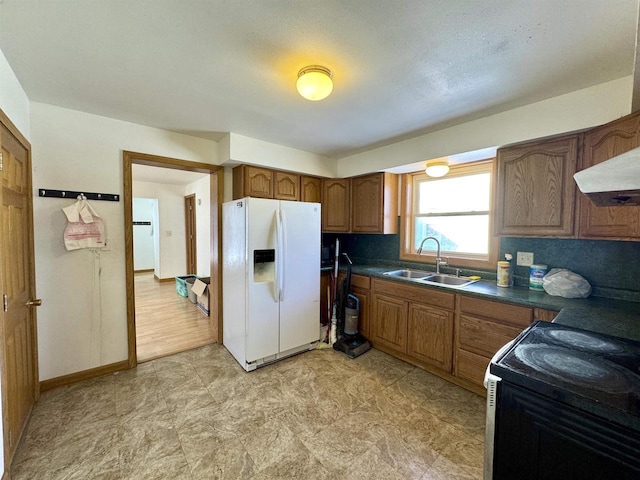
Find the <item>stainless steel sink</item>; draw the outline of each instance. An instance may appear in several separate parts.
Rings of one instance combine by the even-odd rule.
[[[467,277],[461,277],[445,274],[437,274],[433,272],[411,269],[401,269],[385,272],[382,274],[392,277],[401,278],[417,282],[438,285],[443,285],[463,287],[477,282],[477,280],[473,280]]]
[[[467,277],[459,277],[452,275],[440,274],[436,274],[421,278],[421,282],[437,284],[445,285],[458,286],[466,286],[471,284],[477,282],[477,280],[472,280]]]
[[[422,279],[426,277],[434,276],[434,273],[425,271],[409,269],[399,269],[401,270],[396,270],[382,273],[388,276],[405,278],[410,279]]]

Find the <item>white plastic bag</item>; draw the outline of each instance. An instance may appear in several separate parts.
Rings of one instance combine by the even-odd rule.
[[[588,281],[578,274],[566,269],[552,268],[543,278],[543,287],[546,293],[555,296],[560,296],[566,298],[587,298],[591,292],[591,286]]]

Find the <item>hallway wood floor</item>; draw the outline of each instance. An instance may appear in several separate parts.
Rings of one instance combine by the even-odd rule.
[[[210,344],[215,341],[209,323],[209,319],[187,298],[178,295],[176,291],[175,282],[160,282],[155,279],[153,272],[135,273],[135,293],[136,335],[137,354],[138,362],[143,362]]]

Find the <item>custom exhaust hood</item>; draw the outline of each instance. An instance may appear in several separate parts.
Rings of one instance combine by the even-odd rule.
[[[573,176],[580,191],[586,195],[598,206],[617,206],[640,205],[640,148],[636,148],[579,172]]]

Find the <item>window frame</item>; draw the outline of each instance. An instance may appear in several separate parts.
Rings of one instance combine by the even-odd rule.
[[[490,173],[489,226],[489,234],[488,245],[489,251],[487,255],[475,254],[442,254],[444,260],[448,259],[449,266],[464,268],[491,269],[495,267],[498,258],[499,240],[494,234],[496,173],[496,158],[451,166],[447,177],[464,176],[481,173]],[[425,176],[424,170],[401,175],[401,200],[400,247],[399,258],[406,261],[435,264],[436,251],[424,250],[422,254],[418,255],[413,241],[415,225],[414,202],[414,182],[416,178]]]

